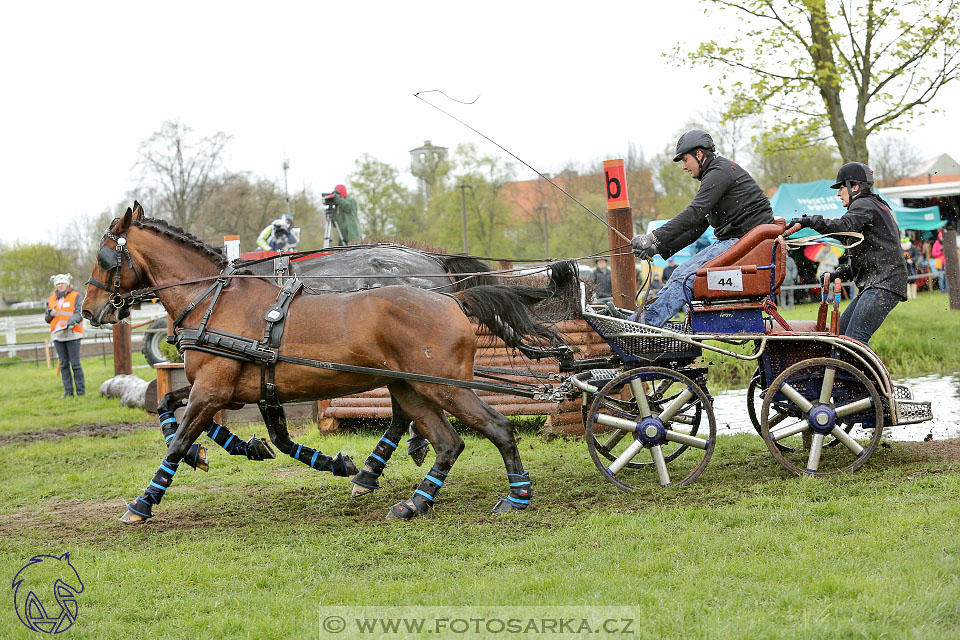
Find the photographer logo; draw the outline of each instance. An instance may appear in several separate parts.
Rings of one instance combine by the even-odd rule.
[[[83,592],[84,586],[75,568],[71,563],[68,552],[60,556],[38,555],[31,558],[27,564],[20,569],[14,578],[11,587],[14,593],[14,604],[17,615],[24,626],[34,631],[50,634],[57,634],[69,629],[77,618],[78,610],[77,595]]]

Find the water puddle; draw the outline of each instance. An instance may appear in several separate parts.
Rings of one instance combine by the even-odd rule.
[[[947,375],[936,374],[917,378],[895,379],[894,383],[905,385],[911,389],[915,400],[932,401],[934,419],[930,422],[887,428],[885,432],[885,438],[898,441],[923,441],[930,433],[935,440],[960,438],[960,373]],[[747,413],[746,389],[727,391],[715,394],[713,406],[717,423],[718,434],[755,433]],[[759,401],[756,409],[760,411]]]

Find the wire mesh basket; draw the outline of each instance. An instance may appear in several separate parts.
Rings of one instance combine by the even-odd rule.
[[[646,328],[627,320],[610,316],[605,309],[591,309],[583,314],[584,319],[610,346],[613,351],[618,354],[624,363],[647,362],[674,362],[691,360],[700,356],[702,351],[700,347],[665,335],[656,328]],[[689,333],[684,323],[676,322],[667,322],[663,328],[679,333]]]

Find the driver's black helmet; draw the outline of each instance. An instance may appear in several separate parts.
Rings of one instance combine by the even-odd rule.
[[[849,189],[851,184],[856,183],[862,184],[864,189],[869,189],[873,187],[874,183],[874,177],[873,170],[869,168],[866,164],[858,162],[852,162],[843,165],[838,172],[836,182],[829,188],[838,189],[845,186]]]
[[[674,157],[672,162],[679,162],[684,154],[689,153],[695,149],[702,148],[711,152],[715,152],[715,146],[712,137],[705,131],[701,129],[693,129],[684,133],[678,140]]]

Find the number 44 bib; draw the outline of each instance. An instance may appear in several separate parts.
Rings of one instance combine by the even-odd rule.
[[[732,269],[728,270],[720,270],[708,271],[707,276],[707,287],[709,290],[722,291],[743,291],[742,272],[738,269]]]

